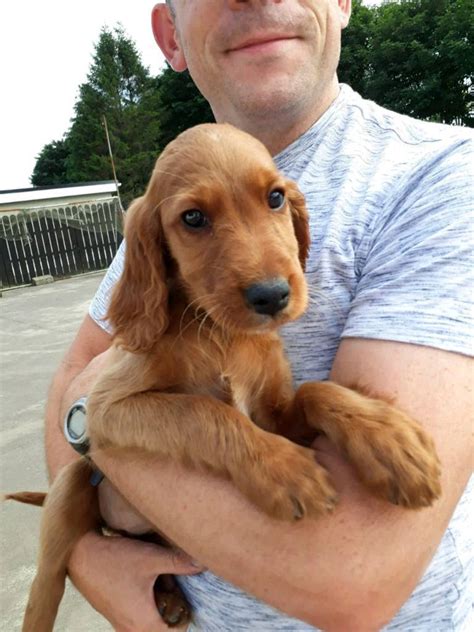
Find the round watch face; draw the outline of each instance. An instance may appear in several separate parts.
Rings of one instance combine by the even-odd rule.
[[[77,441],[81,439],[84,435],[86,430],[86,415],[85,411],[83,407],[76,407],[70,412],[67,426],[69,434],[72,439]]]

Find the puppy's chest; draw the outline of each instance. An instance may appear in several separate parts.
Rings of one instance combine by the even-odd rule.
[[[209,396],[220,400],[234,407],[247,417],[254,419],[254,412],[258,406],[258,402],[264,378],[259,367],[250,368],[248,358],[242,357],[238,349],[224,355],[215,350],[214,356],[211,349],[200,357],[188,373],[186,382],[183,386],[185,391],[190,394],[197,394]]]
[[[230,380],[227,375],[216,375],[213,381],[209,383],[196,383],[188,384],[183,389],[187,394],[202,395],[209,396],[224,402],[234,407],[247,416],[251,417],[252,403],[252,395],[250,390],[244,386]]]
[[[201,375],[201,379],[197,380],[191,380],[182,388],[189,394],[196,394],[209,396],[224,402],[234,407],[246,416],[251,417],[257,395],[256,390],[250,382],[244,381],[240,376],[224,371],[211,372],[213,374]]]
[[[244,385],[236,383],[231,383],[231,387],[230,387],[232,399],[232,405],[243,414],[247,417],[252,418],[254,417],[255,397],[249,388]]]

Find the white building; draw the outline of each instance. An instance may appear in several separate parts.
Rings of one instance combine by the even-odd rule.
[[[45,186],[21,189],[0,191],[0,214],[6,212],[13,214],[26,210],[57,206],[67,206],[88,203],[95,203],[117,196],[117,189],[114,181],[102,181],[67,185]]]

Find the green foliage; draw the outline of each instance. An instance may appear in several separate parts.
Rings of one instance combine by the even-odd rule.
[[[474,0],[403,0],[388,2],[370,8],[362,6],[361,0],[354,0],[352,21],[343,36],[343,50],[339,72],[340,79],[349,83],[363,95],[389,108],[415,117],[449,123],[459,123],[473,127],[472,102],[469,92],[473,85],[474,59]]]
[[[363,5],[361,0],[353,0],[352,7],[352,13],[349,26],[343,32],[340,62],[338,68],[338,73],[340,80],[350,85],[353,89],[362,94],[365,92],[369,72],[369,64],[370,46],[372,34],[374,18],[374,13],[373,9]]]
[[[31,182],[33,186],[39,186],[58,185],[67,182],[67,160],[69,153],[69,149],[66,140],[53,141],[44,146],[36,160],[35,166],[31,178]]]
[[[210,106],[198,90],[188,72],[177,73],[167,66],[156,82],[158,96],[157,107],[160,122],[159,141],[161,149],[181,132],[197,124],[215,121]]]
[[[87,83],[81,86],[75,108],[75,116],[68,134],[69,154],[67,165],[67,176],[70,182],[111,179],[112,172],[103,120],[106,116],[118,179],[122,183],[121,192],[125,203],[143,192],[158,151],[156,113],[147,112],[153,82],[147,70],[142,64],[134,43],[124,33],[119,26],[112,32],[107,29],[102,30],[95,52]]]
[[[437,96],[433,95],[432,101],[438,103],[432,118],[436,118],[439,111],[447,122],[458,120],[467,126],[474,126],[473,112],[474,108],[473,98],[474,84],[474,0],[456,0],[448,3],[445,11],[438,16],[437,35],[438,39],[437,52],[437,68],[440,88],[443,88]]]

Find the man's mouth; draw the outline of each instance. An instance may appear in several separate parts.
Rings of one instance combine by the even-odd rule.
[[[243,52],[253,53],[268,52],[272,52],[278,50],[283,45],[289,41],[296,39],[296,37],[292,36],[277,34],[268,34],[249,38],[238,43],[227,50],[228,53]]]

